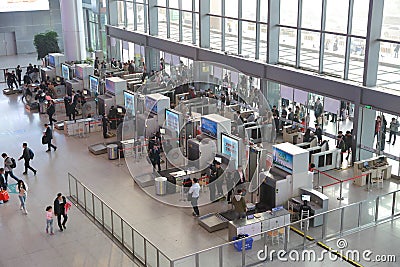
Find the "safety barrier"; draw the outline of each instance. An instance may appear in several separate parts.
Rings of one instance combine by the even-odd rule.
[[[155,267],[166,266],[170,267],[172,261],[151,242],[127,222],[100,198],[89,189],[82,183],[69,173],[68,175],[69,187],[69,198],[98,226],[133,260],[145,266],[151,266]]]
[[[340,184],[340,189],[339,194],[340,194],[337,200],[344,200],[343,193],[343,183],[356,180],[365,176],[368,176],[368,174],[364,174],[357,176],[349,178],[343,180],[335,177],[317,169],[313,169],[313,171],[317,172],[318,177],[317,180],[317,187],[316,185],[315,189],[321,189],[321,192],[324,193],[324,189],[335,185]],[[322,175],[327,177],[333,180],[336,181],[323,186],[320,186],[320,176]],[[367,183],[367,186],[369,186],[369,183]]]
[[[199,251],[179,258],[171,259],[132,226],[118,215],[115,211],[72,175],[68,173],[69,187],[69,195],[72,201],[122,249],[132,258],[138,260],[141,265],[157,267],[206,266],[246,266],[260,263],[266,260],[259,257],[266,248],[277,251],[281,250],[287,252],[302,249],[349,234],[370,228],[384,222],[396,219],[400,216],[400,190],[378,196],[375,198],[347,205],[279,227],[273,228],[237,241],[233,241]],[[310,228],[306,227],[302,231],[296,230],[301,223],[307,222],[322,217],[324,222],[322,226]],[[290,231],[295,231],[303,235],[290,235]],[[250,239],[252,239],[252,249],[247,249]]]

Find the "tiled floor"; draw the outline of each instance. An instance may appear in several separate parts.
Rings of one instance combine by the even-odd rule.
[[[0,236],[9,242],[0,242],[0,266],[16,266],[31,263],[35,266],[46,266],[54,263],[54,258],[61,259],[60,265],[77,266],[128,266],[134,264],[76,209],[72,209],[67,231],[57,234],[50,238],[44,234],[44,206],[51,204],[57,191],[68,192],[67,173],[72,173],[114,209],[122,217],[170,257],[174,258],[219,244],[227,242],[227,231],[223,230],[210,234],[200,227],[192,216],[190,208],[178,208],[160,203],[152,199],[135,184],[124,162],[122,166],[118,166],[116,161],[109,161],[105,155],[95,156],[88,152],[87,146],[103,141],[101,133],[90,135],[84,138],[67,137],[62,133],[55,130],[55,143],[59,148],[58,152],[45,153],[46,148],[39,143],[43,129],[42,125],[47,121],[47,116],[28,112],[24,108],[19,95],[8,96],[0,95],[0,112],[2,120],[0,127],[0,148],[15,158],[21,154],[21,142],[27,141],[36,154],[32,165],[39,170],[36,177],[31,174],[22,177],[22,164],[18,164],[15,173],[26,181],[29,186],[28,207],[30,213],[27,217],[19,214],[16,196],[12,196],[11,202],[0,206]],[[337,186],[326,192],[330,199],[331,208],[368,198],[372,198],[378,194],[399,188],[395,181],[385,182],[385,188],[368,192],[361,188],[348,184],[344,191],[345,201],[337,202]],[[220,202],[214,204],[200,207],[201,214],[230,209],[226,203]],[[0,58],[0,64],[8,66],[17,62],[15,58]],[[19,57],[18,60],[30,62],[28,57]],[[346,177],[351,174],[344,172],[337,173]],[[232,249],[226,253],[235,253]],[[231,254],[223,254],[230,258]],[[132,169],[133,173],[139,170]]]

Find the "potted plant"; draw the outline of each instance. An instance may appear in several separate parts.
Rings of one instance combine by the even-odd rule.
[[[34,37],[34,45],[38,54],[38,59],[42,59],[50,53],[59,53],[60,49],[58,43],[58,36],[57,32],[53,31],[48,31],[48,32],[36,34]]]

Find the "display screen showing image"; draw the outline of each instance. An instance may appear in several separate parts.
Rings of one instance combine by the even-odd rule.
[[[80,67],[76,67],[75,72],[76,77],[79,79],[83,80],[83,68]]]
[[[221,141],[222,145],[221,144],[222,153],[226,155],[235,160],[235,166],[236,170],[238,168],[239,160],[239,140],[235,138],[233,138],[228,135],[223,133]]]
[[[287,172],[292,173],[293,171],[293,155],[276,148],[273,148],[273,165]]]
[[[54,56],[50,55],[48,57],[48,65],[54,67],[55,67],[55,60]]]
[[[8,12],[27,11],[34,11],[45,10],[49,10],[49,0],[2,0],[1,3],[0,8],[0,12]]]
[[[89,76],[89,83],[90,91],[93,93],[99,93],[99,82],[98,78],[93,76]]]
[[[146,109],[146,111],[148,111],[152,113],[157,114],[157,101],[154,99],[147,96],[146,97],[145,103]]]
[[[201,129],[202,133],[203,133],[213,138],[217,138],[217,123],[211,120],[205,118],[201,118]]]
[[[111,93],[109,94],[115,95],[115,90],[114,83],[111,81],[107,79],[106,78],[105,89],[106,87],[106,92]]]
[[[69,80],[70,78],[70,70],[68,66],[63,64],[61,65],[62,69],[62,76],[65,80]]]
[[[166,109],[166,118],[165,116],[166,125],[169,129],[179,134],[180,129],[179,118],[179,114],[176,113],[168,109]]]
[[[134,105],[134,95],[128,92],[124,92],[124,103],[126,110],[132,114],[133,115],[135,114]]]

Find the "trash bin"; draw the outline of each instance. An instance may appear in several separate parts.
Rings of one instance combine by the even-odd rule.
[[[166,194],[167,184],[167,178],[163,177],[158,177],[156,178],[155,179],[155,191],[156,195],[164,195]]]
[[[109,160],[114,160],[118,158],[118,146],[115,144],[109,144],[111,145],[107,145],[107,149],[108,157]]]

